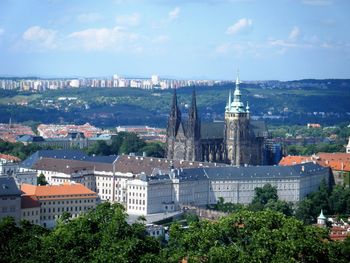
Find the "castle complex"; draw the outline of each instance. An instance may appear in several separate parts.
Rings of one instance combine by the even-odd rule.
[[[232,97],[232,91],[229,92],[228,102],[225,108],[225,122],[201,123],[197,110],[195,90],[193,91],[192,100],[187,119],[181,117],[181,112],[178,105],[176,91],[174,93],[170,114],[168,121],[166,147],[167,145],[167,158],[172,159],[192,161],[206,161],[226,163],[234,165],[259,165],[264,164],[264,144],[267,133],[266,127],[264,121],[259,121],[251,120],[248,101],[246,107],[241,99],[240,81],[237,76],[235,90]]]

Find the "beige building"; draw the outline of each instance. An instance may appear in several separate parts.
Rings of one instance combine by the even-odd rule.
[[[56,185],[36,186],[27,184],[23,184],[21,188],[25,196],[31,196],[37,199],[40,205],[40,225],[49,228],[54,227],[58,218],[65,212],[68,212],[74,218],[96,206],[97,194],[81,184],[75,183],[64,183],[66,184]],[[33,210],[29,210],[25,213],[30,212],[30,215],[26,214],[26,216],[30,216]],[[35,218],[30,218],[30,220],[35,220]]]

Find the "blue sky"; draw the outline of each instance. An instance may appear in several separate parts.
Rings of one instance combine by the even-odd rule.
[[[154,73],[164,77],[221,79],[235,79],[235,72],[239,67],[242,80],[263,80],[270,79],[287,80],[309,78],[350,78],[350,1],[346,0],[145,0],[102,0],[98,1],[32,0],[0,0],[0,75],[79,76],[107,76],[114,75],[147,77]]]

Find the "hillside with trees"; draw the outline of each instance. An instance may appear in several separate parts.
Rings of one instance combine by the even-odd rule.
[[[119,125],[147,125],[161,127],[165,127],[173,90],[146,90],[127,88],[79,88],[76,89],[48,90],[40,93],[0,90],[0,122],[8,122],[10,117],[16,122],[35,121],[46,123],[73,123],[80,124],[88,122],[100,127],[115,127]],[[253,116],[264,119],[270,124],[298,124],[303,125],[310,122],[331,125],[349,120],[350,80],[299,80],[286,82],[272,81],[248,82],[241,85],[243,100],[249,102]],[[223,119],[223,114],[229,91],[234,89],[234,83],[225,83],[220,85],[196,87],[198,107],[203,121],[212,121],[216,119]],[[191,99],[192,87],[178,89],[179,100],[184,113]]]

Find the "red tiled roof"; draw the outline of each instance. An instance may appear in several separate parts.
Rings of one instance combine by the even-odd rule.
[[[21,207],[22,209],[31,208],[40,207],[40,204],[37,197],[32,195],[22,195],[21,198]]]
[[[281,161],[280,160],[279,165],[286,166],[298,164],[307,162],[311,162],[313,161],[311,157],[307,156],[285,156],[287,157],[283,157]]]
[[[4,159],[8,161],[18,162],[21,161],[19,158],[11,155],[5,154],[1,154],[0,152],[0,159]]]
[[[338,153],[320,153],[322,154],[318,154],[316,157],[306,156],[287,156],[282,158],[282,159],[279,163],[279,165],[286,166],[297,164],[314,161],[318,163],[320,165],[325,167],[329,167],[333,170],[338,171],[350,171],[350,154]]]
[[[21,189],[25,194],[30,195],[34,195],[39,198],[43,197],[58,196],[82,195],[96,195],[96,193],[92,191],[83,185],[81,184],[75,183],[71,184],[67,183],[68,184],[54,185],[36,186],[27,184],[23,184],[21,185]]]
[[[344,153],[317,153],[319,154],[315,154],[322,160],[335,161],[339,161],[350,162],[350,154]]]

